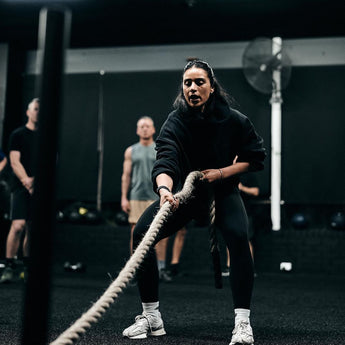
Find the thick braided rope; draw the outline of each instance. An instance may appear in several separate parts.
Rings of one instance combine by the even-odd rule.
[[[210,207],[210,221],[209,232],[210,250],[212,257],[214,271],[215,287],[219,289],[222,288],[221,268],[220,257],[220,252],[218,242],[216,229],[215,222],[215,200],[213,199],[211,204]]]
[[[210,230],[212,233],[212,237],[210,237],[211,243],[211,249],[212,251],[212,246],[214,246],[215,240],[214,241],[215,231],[215,224],[214,226],[215,218],[215,202],[213,198],[211,205],[210,206]]]
[[[97,322],[127,285],[133,277],[137,269],[142,262],[155,240],[163,224],[171,213],[171,206],[167,201],[160,209],[142,240],[129,260],[121,271],[116,279],[111,284],[101,297],[93,305],[89,310],[85,313],[71,326],[65,331],[54,341],[49,345],[73,345],[87,329],[91,327],[92,324]],[[194,171],[188,175],[182,190],[174,196],[180,200],[180,203],[185,203],[192,196],[194,188],[195,181],[202,177],[202,173],[198,171]]]

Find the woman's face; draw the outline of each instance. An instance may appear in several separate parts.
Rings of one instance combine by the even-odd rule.
[[[187,70],[186,70],[183,76],[183,92],[185,99],[190,107],[195,108],[199,108],[203,111],[206,103],[210,96],[214,91],[214,87],[211,87],[210,80],[206,71],[201,68],[193,67]]]

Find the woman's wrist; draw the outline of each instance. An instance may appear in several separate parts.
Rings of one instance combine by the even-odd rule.
[[[220,179],[222,182],[223,178],[223,172],[221,168],[218,168],[220,175]]]
[[[159,191],[163,189],[166,190],[171,193],[171,192],[170,188],[164,185],[161,185],[157,187],[156,193],[160,195]]]

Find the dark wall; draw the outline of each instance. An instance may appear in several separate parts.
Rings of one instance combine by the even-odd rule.
[[[105,160],[103,180],[104,185],[103,192],[103,199],[106,201],[120,201],[122,165],[124,156],[124,152],[127,147],[138,141],[136,133],[136,124],[138,119],[142,116],[147,115],[153,118],[155,124],[157,136],[162,125],[171,109],[171,105],[175,97],[179,79],[178,73],[174,72],[148,72],[146,73],[130,73],[110,74],[105,76],[104,81],[104,88],[105,140],[104,162]]]
[[[9,135],[16,127],[20,126],[22,119],[25,115],[22,110],[22,102],[23,92],[26,88],[23,85],[22,71],[25,69],[25,63],[26,51],[11,44],[9,46],[8,57],[7,80],[7,86],[4,116],[2,139],[1,146],[3,151],[7,153]]]
[[[120,190],[123,156],[126,147],[137,141],[136,130],[136,123],[139,116],[148,115],[154,119],[156,125],[157,133],[171,109],[181,77],[180,72],[166,72],[110,73],[103,76],[96,74],[74,74],[66,75],[59,161],[59,181],[58,195],[59,199],[86,200],[96,201],[98,163],[97,146],[97,123],[99,104],[100,84],[103,90],[104,132],[105,139],[102,202],[120,202]],[[282,186],[282,196],[287,202],[316,203],[343,203],[345,199],[344,165],[345,147],[344,137],[345,121],[344,86],[345,66],[335,66],[333,67],[304,67],[293,69],[290,83],[283,93]],[[268,197],[270,193],[270,138],[271,114],[269,96],[261,94],[251,88],[240,69],[215,70],[220,83],[234,96],[238,104],[237,108],[251,118],[259,134],[264,138],[267,154],[266,169],[258,174],[258,181],[263,195]],[[24,81],[24,104],[34,96],[34,76],[25,76]]]
[[[282,182],[283,197],[290,202],[298,202],[339,203],[345,201],[345,91],[344,83],[345,73],[345,66],[332,67],[293,68],[291,81],[284,95],[283,116],[283,151]]]
[[[64,199],[82,200],[87,199],[95,199],[97,188],[97,173],[98,169],[97,140],[98,107],[99,87],[98,88],[99,78],[97,75],[79,75],[67,76],[65,80],[64,102],[60,135],[59,172],[58,197]]]

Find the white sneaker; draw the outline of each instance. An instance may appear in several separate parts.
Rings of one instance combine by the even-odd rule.
[[[134,324],[127,328],[123,332],[123,337],[126,337],[130,339],[143,339],[148,337],[146,336],[161,336],[166,334],[163,321],[160,315],[157,318],[144,312],[140,315],[136,316]]]
[[[236,324],[234,329],[232,333],[232,337],[231,341],[229,345],[244,344],[249,345],[253,345],[254,343],[252,327],[250,326],[249,322],[245,321],[241,321]]]
[[[222,272],[222,274],[221,272],[222,277],[226,277],[230,276],[230,267],[226,267]]]
[[[2,273],[2,274],[0,278],[0,283],[9,283],[14,281],[14,270],[10,267],[6,267]]]

